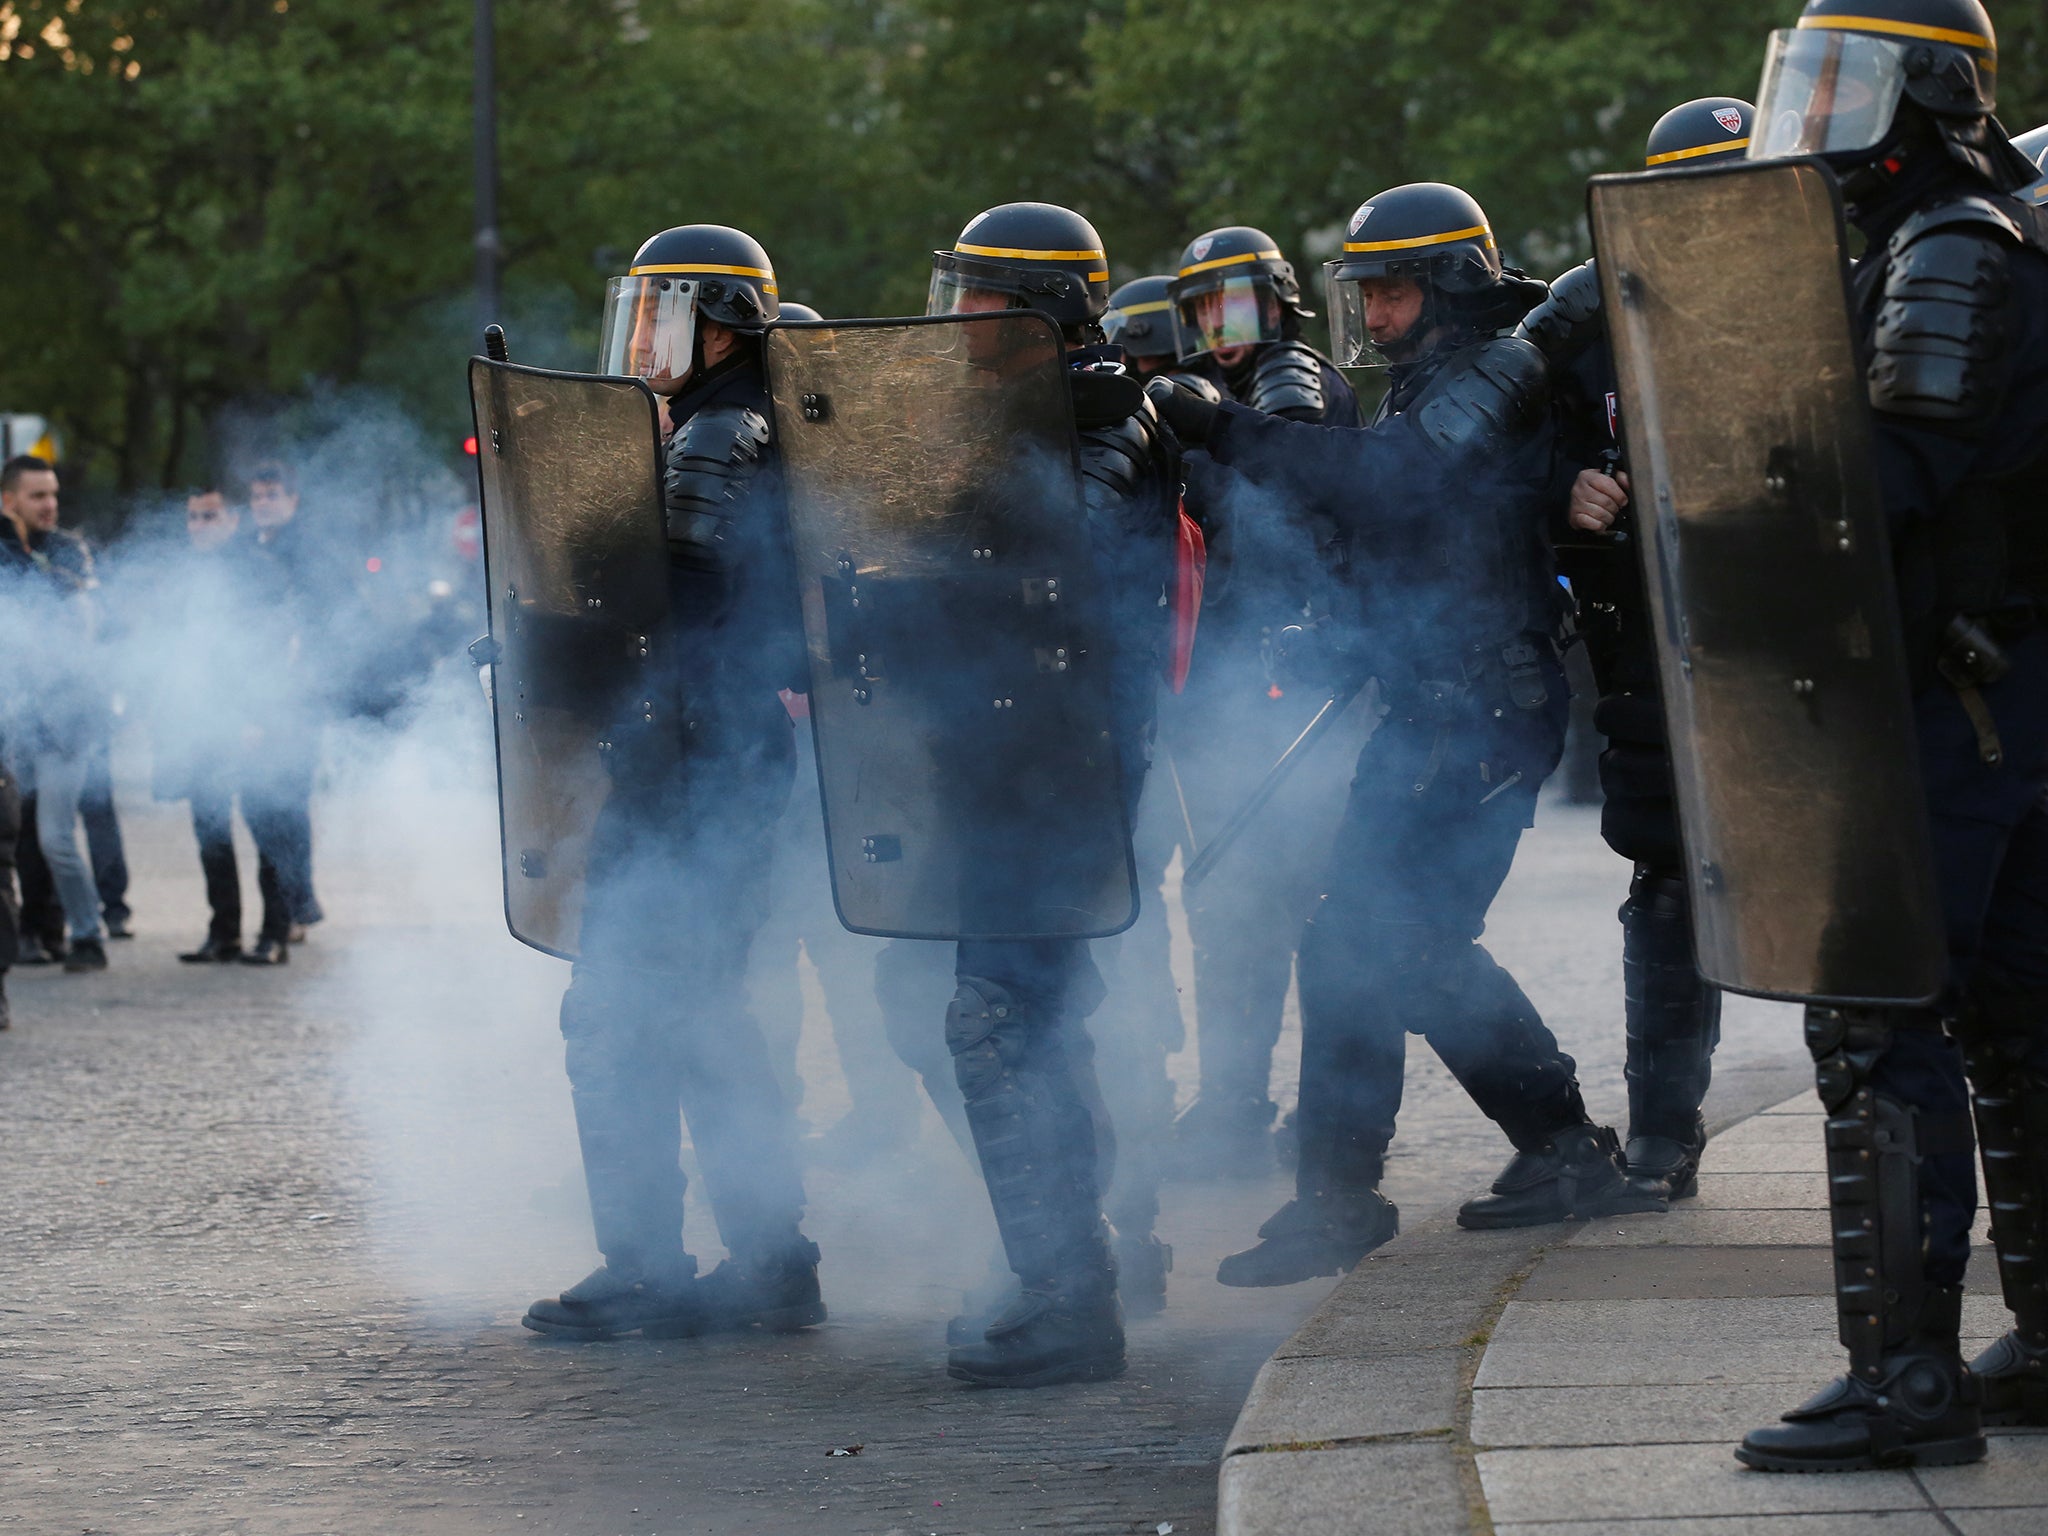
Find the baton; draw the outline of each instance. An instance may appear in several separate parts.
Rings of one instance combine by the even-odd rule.
[[[1245,803],[1183,871],[1182,889],[1189,889],[1200,885],[1261,809],[1272,798],[1309,747],[1337,721],[1364,686],[1364,680],[1338,689],[1270,768]]]

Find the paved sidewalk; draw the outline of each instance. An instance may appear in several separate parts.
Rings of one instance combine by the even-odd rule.
[[[1827,1242],[1821,1114],[1809,1089],[1731,1127],[1710,1144],[1699,1198],[1671,1212],[1524,1234],[1468,1234],[1439,1221],[1391,1245],[1359,1268],[1267,1366],[1232,1437],[1221,1481],[1222,1532],[1495,1532],[1502,1536],[1704,1536],[1767,1531],[1810,1536],[2017,1536],[2048,1531],[2048,1435],[1997,1432],[1985,1463],[1962,1468],[1820,1476],[1769,1475],[1742,1469],[1730,1452],[1745,1430],[1774,1418],[1840,1370]],[[1964,1321],[1966,1353],[2005,1329],[1993,1264],[1980,1227]]]

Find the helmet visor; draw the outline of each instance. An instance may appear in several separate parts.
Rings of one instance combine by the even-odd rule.
[[[1900,44],[1855,32],[1831,30],[1782,30],[1772,33],[1759,92],[1756,124],[1748,156],[1758,159],[1854,152],[1876,148],[1889,132],[1905,85],[1904,54]]]
[[[1345,262],[1340,260],[1325,264],[1325,286],[1334,360],[1346,368],[1379,368],[1410,360],[1417,354],[1416,342],[1429,331],[1436,308],[1434,286],[1429,276],[1411,276],[1398,273],[1342,274]],[[1380,329],[1380,339],[1375,339],[1374,326]]]
[[[1283,340],[1280,299],[1269,281],[1251,276],[1234,276],[1181,298],[1178,303],[1179,356],[1184,360],[1221,349],[1242,347]]]
[[[1173,317],[1173,307],[1169,301],[1161,299],[1106,311],[1102,323],[1106,341],[1120,346],[1132,357],[1177,356],[1180,350]]]
[[[660,393],[672,392],[690,373],[693,356],[696,283],[673,276],[650,275],[615,277],[608,283],[601,344],[600,371],[607,374],[642,377]]]
[[[935,267],[929,289],[926,314],[931,315],[949,315],[993,312],[1026,307],[1018,295],[973,272]]]

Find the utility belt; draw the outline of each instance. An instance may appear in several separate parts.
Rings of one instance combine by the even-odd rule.
[[[1995,720],[1981,691],[2009,674],[2012,663],[2006,647],[2040,627],[2043,620],[2042,604],[2025,602],[1978,614],[1960,613],[1951,618],[1935,648],[1934,669],[1939,678],[1956,693],[1975,730],[1981,761],[1994,768],[2003,761],[2003,751]]]
[[[1519,710],[1537,711],[1549,702],[1551,681],[1559,656],[1557,637],[1538,631],[1526,631],[1503,644],[1477,644],[1466,650],[1418,660],[1413,666],[1414,683],[1424,704],[1424,717],[1440,722],[1449,719],[1471,695],[1497,679],[1502,681],[1507,702]]]

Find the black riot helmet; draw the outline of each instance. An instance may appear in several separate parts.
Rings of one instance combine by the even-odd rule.
[[[927,314],[943,315],[993,308],[1032,309],[1043,313],[1070,334],[1092,329],[1108,307],[1108,265],[1102,241],[1093,226],[1077,212],[1046,203],[1017,202],[987,210],[968,223],[951,250],[934,251]]]
[[[1294,269],[1270,236],[1251,226],[1230,226],[1201,234],[1184,249],[1170,287],[1183,360],[1216,350],[1291,339],[1298,329],[1297,319],[1313,317],[1303,306]]]
[[[816,310],[810,306],[792,301],[781,303],[780,308],[779,319],[784,322],[821,322],[824,317]]]
[[[1935,140],[1958,162],[2001,187],[2025,183],[2018,156],[1989,122],[1995,103],[1997,49],[1994,28],[1980,0],[1809,0],[1795,27],[1772,33],[1758,99],[1758,126],[1750,151],[1752,159],[1808,154],[1826,159],[1842,176],[1852,205],[1864,193],[1853,178],[1857,171],[1900,159],[1914,143]]]
[[[1131,360],[1175,359],[1179,355],[1169,290],[1171,279],[1164,275],[1149,275],[1127,282],[1112,293],[1101,323],[1107,341],[1119,345]]]
[[[1420,356],[1427,336],[1439,329],[1465,334],[1514,323],[1543,294],[1543,286],[1504,269],[1487,216],[1475,199],[1459,188],[1439,183],[1420,183],[1393,188],[1363,203],[1350,219],[1340,257],[1326,264],[1325,274],[1335,359],[1345,367],[1405,362]],[[1410,280],[1422,288],[1423,302],[1419,317],[1402,334],[1373,340],[1366,320],[1366,285],[1386,280]]]
[[[1681,168],[1702,163],[1719,163],[1729,157],[1741,158],[1749,149],[1752,137],[1751,128],[1757,109],[1750,103],[1730,97],[1705,97],[1684,103],[1665,113],[1651,129],[1645,148],[1645,164],[1648,169]]]
[[[608,285],[601,346],[600,371],[644,377],[660,392],[671,392],[692,371],[700,354],[695,317],[699,314],[741,334],[758,335],[780,314],[776,282],[768,254],[749,234],[725,226],[703,224],[675,227],[653,236],[639,248],[625,276],[612,278]]]

